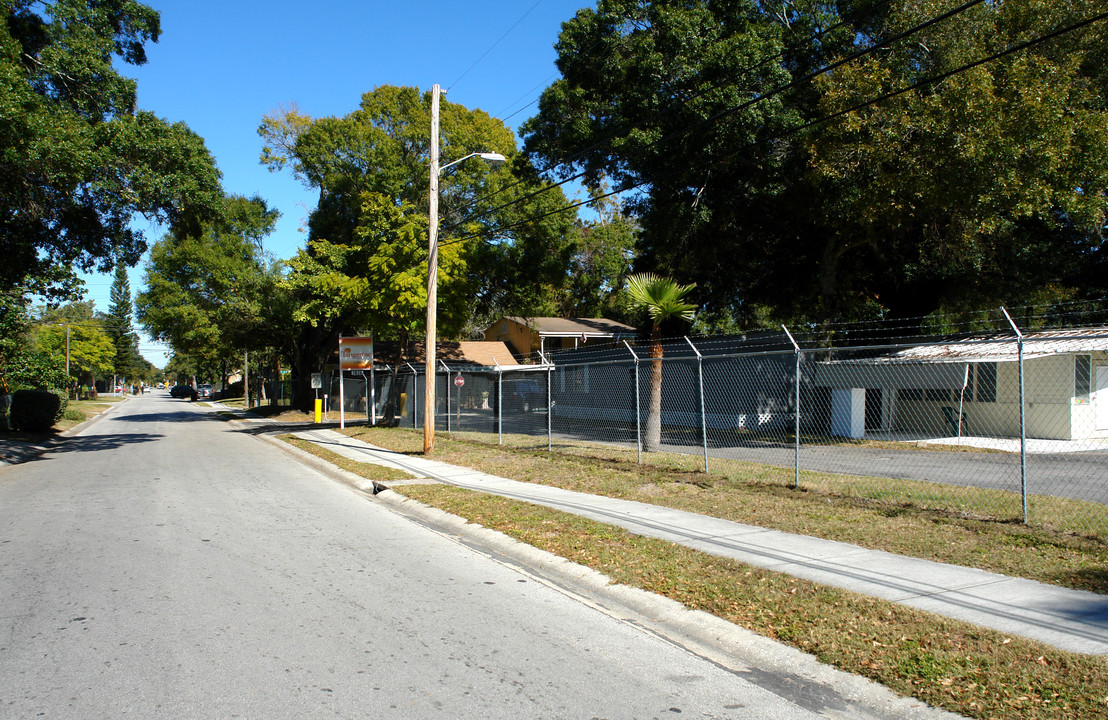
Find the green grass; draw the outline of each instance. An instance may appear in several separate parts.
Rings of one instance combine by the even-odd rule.
[[[122,402],[123,398],[108,396],[104,396],[89,400],[70,400],[63,418],[55,423],[54,430],[58,432],[64,432],[104,412],[118,402]]]
[[[637,536],[615,527],[527,503],[442,485],[403,486],[401,493],[602,572],[616,582],[661,594],[802,650],[844,670],[873,679],[903,694],[970,717],[1003,720],[1108,717],[1108,659],[1078,655],[896,604],[708,555],[670,542]]]
[[[1053,498],[1035,498],[1036,517],[1042,522],[1031,527],[1011,520],[1017,514],[998,520],[970,510],[987,502],[1014,502],[1002,493],[930,483],[803,472],[800,489],[792,489],[793,471],[749,463],[729,463],[708,475],[690,466],[688,457],[661,453],[644,455],[644,465],[637,464],[635,451],[579,445],[548,453],[544,447],[492,444],[469,437],[438,434],[434,459],[517,480],[558,486],[582,492],[652,503],[768,528],[848,542],[875,549],[988,570],[1108,594],[1108,531],[1087,535],[1069,530],[1075,517],[1101,528],[1107,514],[1103,506]],[[382,447],[414,454],[422,453],[422,434],[411,429],[350,427],[345,433]]]
[[[844,670],[866,676],[898,692],[970,717],[1004,720],[1108,717],[1108,659],[1066,652],[896,604],[753,567],[543,507],[443,485],[405,485],[401,493],[602,572],[617,582],[661,594],[802,650]],[[1099,541],[1021,526],[922,512],[909,507],[898,510],[767,482],[764,468],[751,467],[749,483],[653,464],[641,466],[626,458],[596,457],[587,449],[551,454],[531,448],[507,448],[439,435],[434,458],[507,477],[693,510],[761,525],[825,536],[847,536],[860,544],[1021,575],[1104,592],[1108,588],[1103,571],[1108,555]],[[412,454],[422,453],[422,434],[408,430],[356,427],[344,432],[380,446]],[[385,482],[397,471],[351,461],[321,447],[285,436],[285,440],[365,477]]]

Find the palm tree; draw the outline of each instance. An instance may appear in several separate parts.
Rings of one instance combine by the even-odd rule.
[[[646,451],[657,451],[661,443],[661,399],[663,350],[661,340],[661,324],[670,319],[692,320],[696,306],[683,301],[696,285],[680,285],[670,278],[660,277],[650,273],[642,273],[628,277],[628,291],[634,306],[646,309],[652,321],[650,354],[651,360],[651,375],[649,408],[644,443]]]

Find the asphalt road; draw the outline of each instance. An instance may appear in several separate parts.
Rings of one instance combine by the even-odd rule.
[[[800,687],[789,678],[760,668],[736,669],[700,656],[649,631],[632,616],[618,617],[562,588],[377,503],[215,417],[210,410],[159,393],[130,399],[79,435],[31,462],[0,469],[0,717],[9,718],[466,718],[757,718],[876,717],[847,703],[830,688]]]

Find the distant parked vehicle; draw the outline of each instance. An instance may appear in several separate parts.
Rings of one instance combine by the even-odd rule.
[[[505,395],[506,407],[505,412],[529,412],[537,408],[542,408],[546,406],[546,391],[545,386],[533,381],[515,381],[506,391]]]
[[[196,390],[198,398],[206,398],[210,399],[213,394],[212,385],[208,384],[198,384]]]
[[[170,393],[171,397],[178,398],[188,398],[191,400],[196,400],[198,395],[197,390],[188,385],[178,385],[171,388]]]

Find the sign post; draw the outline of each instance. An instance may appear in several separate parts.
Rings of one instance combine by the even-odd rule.
[[[459,371],[453,381],[454,385],[458,388],[458,393],[456,405],[457,421],[460,431],[460,419],[461,397],[461,388],[465,385],[465,381],[460,371]]]
[[[319,390],[322,386],[322,373],[312,373],[311,378],[311,386],[315,392],[314,411],[314,423],[321,423],[321,402],[319,396]]]
[[[344,376],[342,372],[346,369],[373,369],[373,337],[339,337],[339,368],[340,390],[340,429],[345,427],[345,419],[344,415],[345,409],[343,384]]]

